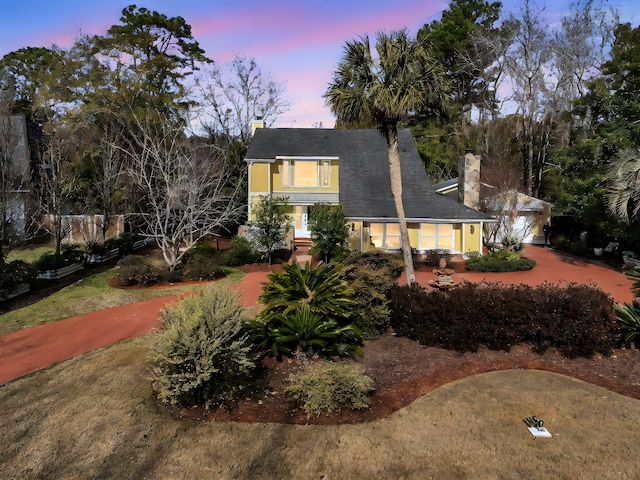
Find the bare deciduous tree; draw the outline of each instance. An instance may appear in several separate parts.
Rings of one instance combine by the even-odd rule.
[[[204,123],[206,130],[215,136],[222,135],[228,138],[238,139],[242,144],[247,145],[251,137],[253,120],[260,116],[268,128],[283,113],[289,109],[290,103],[285,94],[284,87],[270,78],[268,74],[262,72],[255,60],[237,56],[227,66],[227,71],[223,71],[217,64],[210,73],[209,83],[204,89],[204,105],[211,108],[212,121]]]
[[[129,158],[128,174],[141,193],[137,216],[140,220],[141,234],[156,241],[170,270],[174,270],[189,249],[200,240],[213,233],[240,214],[247,206],[238,206],[234,200],[238,193],[238,187],[232,189],[227,181],[228,166],[224,151],[216,146],[186,137],[182,126],[170,123],[155,112],[144,117],[134,116],[134,122],[128,127],[133,129],[127,137],[131,139],[131,143],[125,147],[114,143],[113,147],[120,148]]]

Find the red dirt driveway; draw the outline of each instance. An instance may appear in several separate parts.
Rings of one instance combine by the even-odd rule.
[[[500,283],[504,285],[521,284],[535,286],[545,283],[560,284],[575,283],[594,286],[600,288],[618,303],[630,303],[634,298],[631,290],[634,280],[622,273],[621,268],[613,269],[603,262],[590,262],[558,252],[542,246],[527,246],[524,250],[524,256],[537,262],[537,266],[533,270],[516,272],[500,273],[466,272],[452,274],[452,281],[457,282],[463,279],[475,283],[483,282],[494,283]],[[416,280],[420,285],[427,286],[429,280],[436,280],[435,275],[430,271],[418,271],[416,275]],[[404,284],[406,280],[403,272],[400,282]]]
[[[159,313],[167,304],[178,300],[176,295],[107,309],[40,326],[27,328],[20,331],[0,336],[0,385],[53,364],[126,339],[143,335],[159,327]],[[617,302],[630,302],[634,299],[630,289],[634,282],[623,274],[602,264],[590,263],[564,255],[543,247],[529,246],[523,251],[526,257],[536,260],[537,265],[532,271],[508,273],[482,273],[466,272],[452,274],[454,282],[463,279],[474,282],[502,283],[506,285],[523,283],[534,286],[545,282],[554,283],[578,283],[598,286]],[[241,294],[243,307],[255,306],[268,272],[253,272],[245,275],[235,287]],[[416,272],[417,281],[422,285],[435,278],[433,272]]]

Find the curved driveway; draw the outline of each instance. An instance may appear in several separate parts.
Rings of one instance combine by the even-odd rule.
[[[159,327],[158,313],[168,304],[177,300],[177,295],[107,309],[40,326],[27,328],[0,337],[0,385],[50,365],[117,342],[145,334]],[[633,301],[633,296],[630,289],[634,282],[623,274],[602,264],[595,264],[561,254],[543,247],[529,246],[524,251],[526,257],[536,260],[537,266],[531,271],[507,273],[484,273],[466,272],[453,274],[454,282],[463,279],[473,282],[500,282],[507,285],[523,283],[534,286],[545,282],[556,283],[575,282],[599,287],[619,303]],[[268,272],[248,273],[235,287],[241,294],[242,302],[245,307],[255,306]],[[423,286],[435,276],[430,272],[416,272],[417,281]]]

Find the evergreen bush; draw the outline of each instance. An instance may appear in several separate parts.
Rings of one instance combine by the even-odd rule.
[[[33,265],[21,260],[16,260],[3,264],[0,268],[0,297],[4,297],[15,292],[18,286],[23,283],[32,284],[38,275],[38,269]]]
[[[223,278],[226,274],[219,264],[219,255],[210,256],[205,253],[198,253],[189,256],[184,267],[181,271],[183,277],[188,279],[197,281],[208,280],[213,280]]]
[[[39,271],[44,272],[50,270],[56,270],[64,267],[68,265],[67,259],[62,254],[58,255],[54,253],[45,253],[36,261],[34,265]]]
[[[309,219],[308,226],[313,244],[309,252],[313,255],[320,255],[326,263],[334,260],[339,261],[349,252],[347,241],[350,233],[350,227],[345,209],[342,205],[315,204],[311,215]]]
[[[284,272],[271,272],[259,299],[265,306],[256,319],[249,322],[248,327],[259,349],[271,351],[273,356],[290,355],[294,353],[311,354],[317,353],[324,356],[339,355],[348,355],[352,356],[361,354],[362,334],[358,328],[349,324],[350,309],[353,305],[352,292],[340,275],[340,271],[335,264],[313,268],[307,263],[304,269],[297,263],[283,266]]]
[[[329,415],[340,412],[343,408],[360,409],[369,408],[369,395],[373,392],[374,382],[370,377],[364,374],[361,366],[353,363],[320,361],[311,364],[300,372],[290,375],[285,391],[293,396],[309,417],[317,417],[321,415]]]
[[[504,249],[490,252],[482,257],[478,254],[470,255],[466,262],[466,267],[468,271],[489,272],[506,272],[530,270],[536,265],[536,261],[520,257],[522,252],[515,252]]]
[[[120,267],[119,276],[119,283],[124,286],[130,286],[134,285],[147,286],[158,283],[162,278],[165,269],[161,267],[156,266],[152,260],[146,257],[137,255],[128,255],[120,260],[117,265]]]
[[[242,327],[241,308],[238,294],[219,284],[212,284],[205,291],[186,298],[163,312],[162,317],[165,327],[159,334],[154,348],[155,362],[153,369],[153,387],[163,403],[184,406],[200,405],[209,408],[231,408],[238,398],[244,397],[250,391],[253,379],[252,375],[255,365],[250,342]]]
[[[245,237],[237,236],[232,239],[229,249],[223,254],[222,260],[222,264],[226,266],[238,266],[252,264],[258,262],[261,256],[260,253],[256,252],[249,241]]]
[[[342,264],[342,275],[353,291],[354,304],[350,309],[350,321],[362,330],[365,339],[377,339],[389,326],[390,317],[389,300],[390,291],[395,287],[398,278],[404,267],[402,259],[398,254],[385,253],[379,250],[374,250],[365,252],[352,254],[345,258]]]

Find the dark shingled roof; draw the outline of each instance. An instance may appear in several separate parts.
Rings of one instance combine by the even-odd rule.
[[[391,221],[398,220],[391,192],[386,141],[377,129],[256,129],[245,158],[246,161],[259,160],[273,160],[277,156],[335,156],[339,158],[339,199],[351,219]],[[489,220],[488,216],[435,192],[428,178],[409,129],[399,129],[399,140],[405,213],[408,221],[450,221]]]

